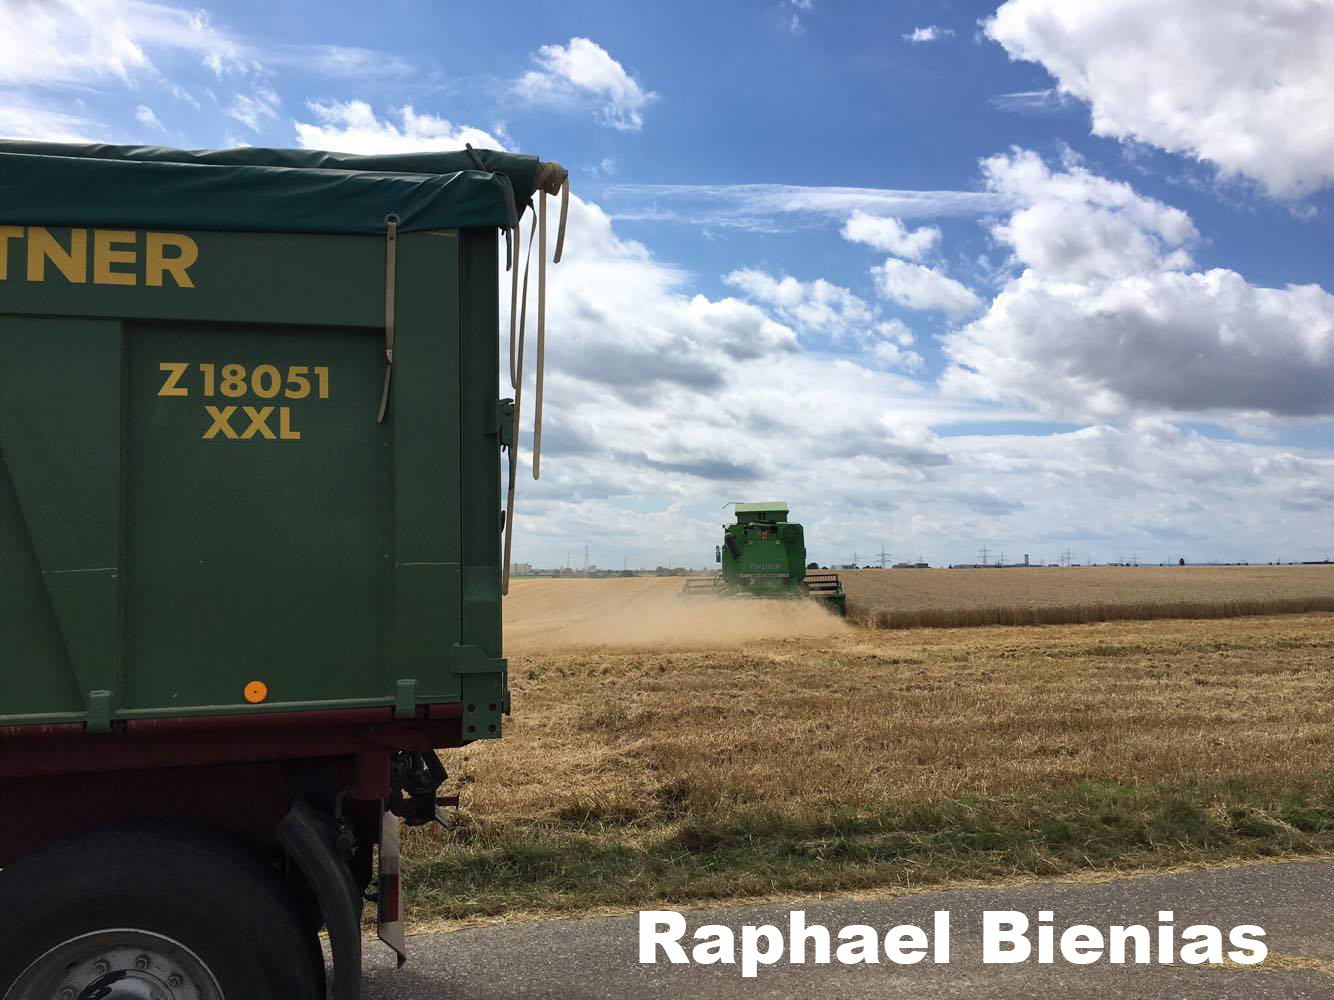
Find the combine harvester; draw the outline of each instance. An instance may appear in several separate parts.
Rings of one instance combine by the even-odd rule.
[[[716,559],[722,569],[709,579],[686,579],[681,593],[682,597],[721,597],[783,599],[807,598],[821,602],[828,610],[841,616],[846,616],[846,597],[837,572],[808,572],[802,525],[788,520],[788,505],[782,501],[761,503],[735,504],[736,522],[724,526],[723,544],[716,548]]]

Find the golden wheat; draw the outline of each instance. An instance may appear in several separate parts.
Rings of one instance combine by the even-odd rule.
[[[1334,850],[1334,614],[1224,620],[1124,622],[1072,626],[895,632],[821,623],[806,635],[786,604],[738,602],[703,613],[697,628],[665,581],[618,588],[612,583],[571,581],[528,590],[517,584],[506,613],[515,714],[501,742],[479,744],[445,756],[463,791],[464,808],[453,833],[415,831],[409,852],[419,914],[449,918],[518,910],[537,911],[946,883],[954,880]],[[599,633],[592,622],[618,610],[645,626],[643,639],[620,627]],[[679,635],[679,643],[651,626],[656,607]],[[722,624],[717,646],[698,643]]]
[[[1334,565],[1307,566],[1193,567],[1106,567],[932,570],[849,570],[841,574],[848,597],[849,614],[855,621],[881,628],[1070,624],[1120,620],[1178,618],[1220,618],[1334,610]]]
[[[660,821],[666,798],[696,817],[724,818],[737,809],[758,806],[793,813],[886,799],[999,794],[1069,782],[1176,780],[1198,775],[1241,775],[1273,785],[1332,766],[1334,750],[1334,614],[1310,614],[1261,619],[1134,622],[1028,629],[925,630],[898,634],[854,629],[842,637],[780,638],[731,650],[673,650],[656,643],[610,647],[528,648],[510,658],[514,714],[503,741],[459,752],[475,822],[556,821],[569,813]]]

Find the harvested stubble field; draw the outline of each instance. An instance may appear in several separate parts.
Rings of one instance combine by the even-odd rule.
[[[464,797],[455,829],[412,831],[404,848],[416,919],[426,921],[699,901],[918,887],[970,880],[1334,853],[1334,614],[1016,628],[875,630],[844,624],[803,605],[735,602],[682,607],[672,580],[517,582],[506,609],[514,714],[504,739],[444,755]]]
[[[842,571],[841,575],[847,592],[849,617],[858,623],[885,628],[1063,624],[1168,618],[1218,618],[1334,610],[1334,565],[1302,566],[1132,567],[882,570]]]

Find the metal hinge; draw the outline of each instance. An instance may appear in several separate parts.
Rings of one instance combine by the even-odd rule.
[[[513,447],[515,437],[514,400],[507,398],[499,401],[497,410],[498,428],[500,443],[503,447]]]

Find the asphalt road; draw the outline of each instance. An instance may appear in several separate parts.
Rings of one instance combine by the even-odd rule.
[[[784,961],[760,968],[757,978],[743,979],[739,965],[639,965],[637,916],[559,920],[409,937],[411,962],[398,971],[387,948],[367,948],[365,1000],[515,1000],[546,997],[552,1000],[734,998],[838,997],[843,998],[1024,998],[1109,997],[1139,1000],[1297,1000],[1334,998],[1334,862],[1267,865],[1173,875],[1130,878],[1095,884],[1041,884],[1007,888],[950,890],[881,901],[845,900],[760,905],[686,913],[690,934],[702,923],[728,924],[737,935],[739,960],[740,926],[770,923],[786,930],[792,908],[805,909],[807,924],[821,923],[834,933],[847,924],[869,924],[883,931],[907,923],[930,929],[937,909],[951,912],[951,961],[947,966],[924,961],[910,966],[880,965],[791,965]],[[1173,910],[1178,933],[1191,924],[1210,924],[1227,930],[1243,923],[1263,926],[1271,956],[1260,966],[1112,965],[1104,961],[1091,965],[1049,964],[992,965],[982,963],[981,930],[983,910],[1022,910],[1036,925],[1038,910],[1054,910],[1057,933],[1069,924],[1158,926],[1158,911]]]

